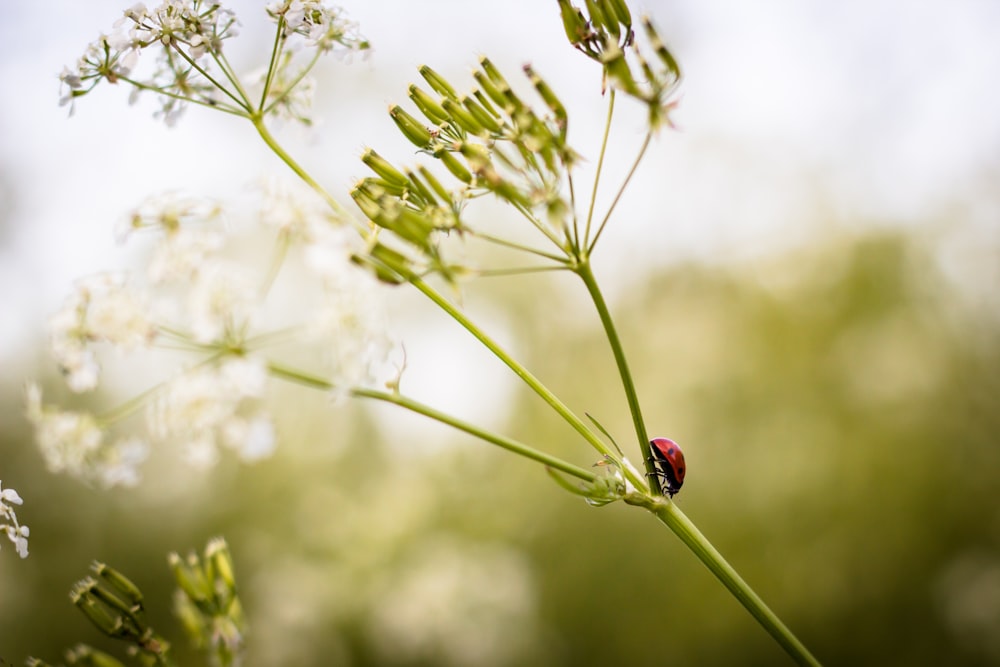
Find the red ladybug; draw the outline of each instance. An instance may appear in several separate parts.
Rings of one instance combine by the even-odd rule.
[[[683,452],[677,443],[667,438],[655,438],[650,441],[651,454],[649,460],[654,466],[655,472],[649,474],[657,479],[660,485],[661,492],[671,498],[679,491],[683,484],[686,472],[686,466]]]

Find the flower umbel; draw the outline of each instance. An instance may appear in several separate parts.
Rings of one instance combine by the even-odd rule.
[[[307,123],[313,83],[307,75],[322,54],[335,51],[345,53],[368,50],[369,45],[341,10],[314,0],[290,0],[270,4],[266,11],[278,25],[276,48],[262,76],[254,77],[263,82],[262,91],[253,90],[241,80],[224,54],[224,42],[238,35],[239,23],[233,11],[208,0],[165,0],[151,10],[141,3],[132,6],[115,24],[113,35],[103,35],[91,43],[73,68],[66,67],[60,76],[63,92],[60,103],[65,104],[85,95],[103,80],[132,86],[130,100],[135,101],[141,92],[157,93],[160,107],[156,114],[172,127],[189,104],[195,104],[258,121],[264,115],[277,115]],[[152,73],[140,74],[138,68],[141,54],[151,50],[156,54]],[[313,51],[312,57],[299,64],[295,55],[303,46]]]
[[[203,469],[214,465],[223,450],[232,450],[243,462],[255,462],[273,454],[278,432],[267,405],[271,364],[286,366],[289,357],[305,360],[310,374],[341,397],[354,387],[374,385],[391,349],[376,282],[349,260],[355,251],[337,218],[318,206],[315,193],[270,187],[257,224],[222,224],[222,208],[213,202],[177,195],[150,198],[130,215],[127,237],[150,236],[144,269],[130,274],[106,274],[80,281],[73,295],[52,320],[52,351],[71,389],[78,391],[95,388],[105,351],[140,349],[152,364],[166,353],[177,367],[173,377],[101,414],[43,405],[40,387],[32,385],[27,390],[27,415],[48,468],[104,487],[136,484],[151,443],[176,446],[188,462]],[[115,436],[111,431],[125,430],[124,419],[145,411],[146,434]],[[261,241],[274,248],[270,263],[258,255]],[[139,377],[139,366],[130,360],[130,376]],[[291,265],[287,281],[282,274],[285,264]]]

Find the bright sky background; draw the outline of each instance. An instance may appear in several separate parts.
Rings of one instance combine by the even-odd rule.
[[[686,73],[677,131],[657,141],[614,227],[605,235],[601,269],[613,277],[622,266],[637,280],[635,267],[690,257],[713,258],[749,255],[809,241],[848,219],[907,225],[967,203],[1000,157],[1000,38],[1000,4],[989,0],[865,2],[767,0],[760,2],[655,0],[637,5],[651,14]],[[128,108],[125,91],[105,85],[79,102],[73,119],[58,104],[58,72],[119,17],[129,0],[6,2],[0,28],[0,76],[5,85],[0,114],[0,202],[9,210],[0,235],[0,368],[19,372],[18,352],[41,331],[42,319],[60,303],[73,278],[118,263],[113,224],[148,194],[177,189],[216,196],[230,194],[281,168],[248,127],[220,115],[191,108],[172,131],[151,117],[152,105]],[[355,158],[367,144],[401,162],[414,161],[384,112],[387,102],[404,102],[406,85],[417,78],[416,65],[427,63],[461,83],[479,54],[489,55],[513,80],[521,63],[531,61],[571,109],[571,141],[593,160],[604,112],[593,67],[565,44],[555,1],[511,0],[500,2],[370,0],[343,3],[376,48],[370,61],[328,67],[319,83],[324,121],[312,134],[289,127],[280,135],[305,164],[341,195],[364,170]],[[232,2],[245,27],[232,56],[251,69],[264,62],[248,47],[268,43],[256,2]],[[641,123],[637,117],[620,124],[613,138],[612,168],[622,169],[641,141]],[[1000,225],[995,207],[969,214],[966,244],[996,243]]]

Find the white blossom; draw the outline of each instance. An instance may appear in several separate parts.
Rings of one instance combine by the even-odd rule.
[[[375,384],[377,373],[387,361],[394,345],[388,333],[386,318],[381,302],[380,285],[366,272],[352,265],[341,254],[339,271],[335,271],[336,263],[326,264],[326,279],[322,302],[316,307],[307,329],[307,339],[320,347],[320,360],[328,366],[330,381],[341,391],[357,386]]]
[[[245,461],[258,460],[272,454],[275,441],[274,430],[269,417],[257,407],[266,390],[268,376],[263,360],[232,358],[215,367],[208,367],[189,371],[170,381],[160,394],[148,407],[147,420],[150,433],[157,438],[181,443],[186,461],[197,467],[210,467],[217,460],[219,446],[236,450]],[[251,416],[245,416],[249,409],[255,410]]]
[[[224,444],[237,452],[241,460],[247,463],[253,463],[271,456],[275,449],[276,441],[275,425],[268,414],[259,414],[246,419],[235,417],[227,421],[223,426],[221,435]]]
[[[34,427],[36,440],[49,470],[58,473],[64,472],[87,482],[96,482],[105,487],[120,485],[131,486],[139,481],[138,466],[145,460],[148,449],[136,437],[109,443],[105,428],[93,415],[83,412],[64,411],[52,406],[43,406],[41,390],[37,385],[31,384],[26,389],[26,415]]]
[[[50,320],[50,345],[53,356],[63,372],[71,389],[78,392],[93,389],[98,381],[99,367],[90,344],[106,343],[128,350],[151,343],[156,332],[141,297],[127,285],[124,276],[119,274],[101,274],[77,281],[75,292],[67,299],[62,308]]]
[[[192,334],[197,342],[208,343],[229,338],[241,338],[258,303],[259,294],[252,278],[243,267],[232,262],[220,260],[203,267],[198,273],[188,296],[188,312]]]
[[[14,488],[3,489],[0,481],[0,529],[6,533],[8,539],[13,543],[18,554],[22,559],[28,556],[28,538],[31,530],[26,526],[19,523],[15,512],[11,505],[23,505],[23,500]]]
[[[200,229],[182,229],[174,233],[165,235],[157,247],[147,269],[147,276],[155,284],[184,280],[188,280],[195,276],[208,259],[223,246],[224,238],[222,234],[216,231]]]
[[[262,204],[259,218],[263,225],[276,229],[290,241],[309,245],[330,232],[342,237],[343,231],[327,205],[315,191],[300,184],[282,179],[272,178],[262,184]]]
[[[286,37],[297,34],[306,38],[307,44],[323,51],[330,51],[338,44],[350,51],[369,49],[369,44],[358,32],[357,25],[344,17],[341,9],[327,5],[320,0],[286,0],[279,2],[273,2],[265,8],[273,20],[283,20],[283,32]]]

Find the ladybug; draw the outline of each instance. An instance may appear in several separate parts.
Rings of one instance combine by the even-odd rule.
[[[662,494],[672,498],[682,487],[686,472],[686,466],[683,452],[677,443],[667,438],[655,438],[650,441],[651,454],[649,460],[654,466],[655,472],[647,474],[656,478],[660,486]]]

